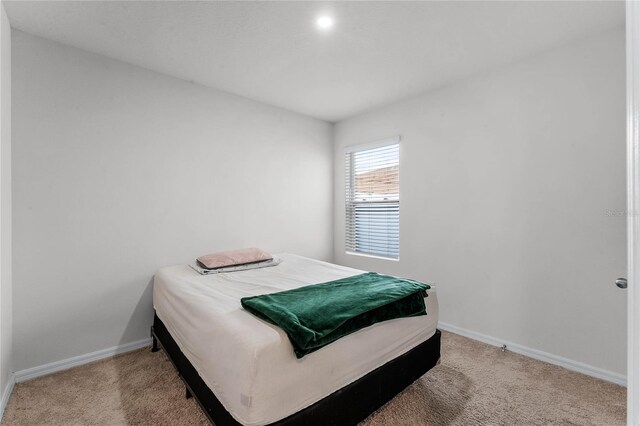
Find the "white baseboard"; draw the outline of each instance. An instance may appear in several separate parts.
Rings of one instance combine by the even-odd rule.
[[[9,377],[8,383],[3,391],[0,401],[0,420],[3,418],[4,412],[7,405],[15,384],[15,376],[12,372]]]
[[[75,367],[95,361],[131,351],[151,345],[151,337],[141,340],[108,348],[94,352],[39,366],[15,372],[15,382],[18,383],[33,379],[42,376],[71,368]]]
[[[499,347],[506,345],[509,351],[526,356],[616,384],[626,386],[626,376],[566,358],[523,346],[518,344],[493,337],[439,321],[438,328],[494,346]],[[54,362],[40,366],[27,369],[16,372],[12,375],[3,393],[0,402],[0,419],[15,384],[42,376],[89,363],[95,361],[149,346],[151,342],[150,337],[141,340]]]
[[[446,323],[439,322],[438,327],[442,330],[451,332],[457,334],[494,346],[500,347],[505,344],[509,351],[552,364],[580,373],[616,384],[626,386],[626,376],[621,374],[599,368],[580,362],[527,347],[511,342],[489,336]]]

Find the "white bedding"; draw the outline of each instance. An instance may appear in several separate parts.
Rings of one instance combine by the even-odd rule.
[[[243,309],[239,303],[242,297],[275,292],[338,279],[359,274],[363,271],[314,260],[291,254],[278,254],[284,262],[274,267],[207,276],[200,275],[186,265],[167,267],[158,271],[154,278],[153,297],[156,313],[186,356],[215,395],[236,420],[245,425],[263,425],[282,419],[314,403],[418,345],[434,335],[437,323],[438,308],[435,287],[428,291],[426,316],[398,319],[376,324],[345,337],[300,359],[296,358],[286,334],[279,328],[257,318]]]

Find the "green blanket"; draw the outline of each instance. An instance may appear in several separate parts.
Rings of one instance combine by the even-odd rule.
[[[307,286],[282,292],[242,298],[241,302],[243,307],[252,314],[283,329],[287,334],[293,346],[296,356],[300,358],[342,337],[361,329],[382,321],[398,318],[426,315],[426,311],[424,298],[429,285],[410,280],[370,272],[359,275],[321,284]]]

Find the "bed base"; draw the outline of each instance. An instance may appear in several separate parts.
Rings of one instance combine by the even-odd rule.
[[[359,379],[306,408],[270,425],[283,426],[304,425],[315,426],[338,425],[355,425],[379,408],[437,364],[440,358],[440,348],[441,332],[437,329],[434,336],[402,355],[390,361]],[[186,386],[186,398],[194,397],[210,421],[217,426],[235,426],[240,425],[223,406],[212,391],[204,382],[195,369],[182,352],[160,319],[155,314],[151,333],[153,342],[152,351],[158,351],[162,346]]]

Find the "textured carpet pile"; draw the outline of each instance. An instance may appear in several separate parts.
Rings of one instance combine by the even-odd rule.
[[[395,425],[621,425],[625,423],[626,393],[624,388],[515,354],[450,333],[443,333],[442,362],[363,422],[363,426]],[[152,353],[147,349],[143,349],[16,385],[5,412],[2,425],[208,425],[207,421],[194,399],[186,400],[184,386],[163,351]]]

